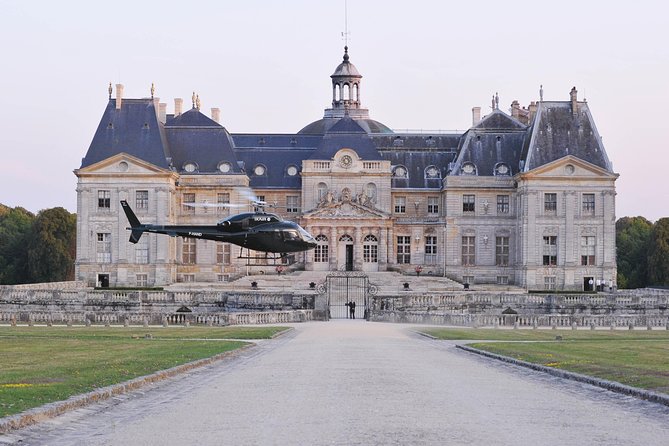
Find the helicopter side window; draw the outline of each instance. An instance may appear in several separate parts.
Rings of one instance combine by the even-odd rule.
[[[284,239],[285,241],[289,241],[300,240],[300,237],[298,232],[294,230],[287,230],[289,231],[284,231]]]

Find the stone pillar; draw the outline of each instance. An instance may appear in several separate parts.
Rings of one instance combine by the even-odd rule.
[[[354,270],[362,270],[362,265],[363,261],[362,256],[362,244],[363,232],[359,226],[354,229],[354,248],[353,246],[354,251],[354,255],[353,264]]]
[[[387,264],[390,265],[394,265],[396,262],[394,248],[394,232],[392,227],[388,228],[387,251],[388,254],[387,259]]]
[[[379,241],[378,245],[379,253],[378,251],[379,267],[379,271],[385,271],[387,268],[387,257],[388,253],[387,248],[387,228],[376,228],[374,233],[378,234],[378,239]]]

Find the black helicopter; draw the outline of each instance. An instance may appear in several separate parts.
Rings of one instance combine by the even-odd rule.
[[[121,200],[121,205],[131,226],[127,228],[131,233],[129,241],[136,244],[144,232],[163,234],[188,238],[197,238],[231,243],[242,247],[239,258],[259,260],[258,256],[242,256],[243,249],[264,252],[264,259],[285,259],[287,253],[300,252],[315,248],[317,242],[310,234],[296,223],[284,220],[276,214],[264,212],[264,203],[260,202],[255,203],[259,211],[242,213],[230,216],[213,225],[167,225],[141,224],[126,200]],[[196,206],[195,204],[184,204]]]

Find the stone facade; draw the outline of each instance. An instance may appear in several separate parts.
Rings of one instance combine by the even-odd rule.
[[[316,250],[295,254],[291,268],[321,271],[341,270],[414,272],[447,277],[464,283],[514,285],[532,289],[588,290],[601,286],[615,286],[615,175],[585,101],[578,101],[575,88],[567,101],[537,101],[522,109],[515,100],[508,115],[499,109],[499,97],[493,97],[492,111],[481,119],[480,108],[474,107],[472,128],[463,133],[397,133],[371,118],[360,102],[361,75],[349,60],[348,49],[332,77],[333,102],[321,118],[294,134],[231,134],[217,122],[220,112],[212,108],[212,120],[201,113],[195,95],[192,109],[182,113],[182,99],[176,99],[174,114],[168,114],[159,99],[124,99],[120,84],[114,99],[110,86],[109,103],[77,175],[78,215],[76,279],[92,284],[119,286],[155,286],[181,282],[222,282],[250,272],[274,273],[274,267],[246,265],[246,260],[237,258],[238,248],[229,244],[145,234],[137,245],[128,242],[127,222],[118,202],[127,199],[143,223],[166,224],[212,224],[237,210],[217,206],[228,202],[242,211],[252,210],[244,192],[249,187],[257,197],[277,206],[271,211],[298,222],[320,242]]]

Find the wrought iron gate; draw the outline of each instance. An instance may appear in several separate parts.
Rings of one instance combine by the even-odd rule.
[[[337,271],[327,275],[322,291],[327,293],[327,297],[329,317],[338,319],[350,317],[350,303],[355,302],[355,310],[354,315],[356,319],[364,319],[367,315],[370,295],[376,294],[376,286],[369,283],[369,279],[367,275],[361,272],[343,271]]]

